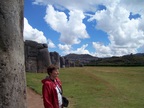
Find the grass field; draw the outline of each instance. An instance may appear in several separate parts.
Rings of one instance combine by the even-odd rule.
[[[144,108],[144,67],[77,67],[73,68],[64,68],[59,70],[60,72],[59,78],[60,78],[63,84],[64,95],[70,100],[69,108]],[[41,94],[41,85],[42,87],[41,80],[48,74],[44,73],[28,73],[26,74],[27,78],[27,85],[32,88],[38,93]]]

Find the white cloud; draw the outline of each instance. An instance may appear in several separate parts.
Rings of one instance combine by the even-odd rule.
[[[96,51],[90,54],[96,55],[102,57],[106,56],[121,55],[133,53],[137,53],[139,49],[143,49],[144,43],[144,10],[143,5],[144,7],[144,0],[90,0],[74,0],[70,1],[66,0],[35,0],[34,2],[35,4],[39,4],[46,5],[47,9],[46,13],[45,20],[50,26],[53,29],[61,34],[60,37],[60,41],[67,45],[63,45],[59,44],[59,48],[64,50],[64,53],[91,53],[87,50],[86,49],[87,45],[82,46],[82,47],[75,50],[73,50],[71,45],[76,44],[80,44],[81,40],[84,39],[88,38],[89,36],[86,30],[86,26],[83,22],[86,16],[84,16],[89,14],[90,19],[88,21],[90,22],[94,20],[96,21],[96,29],[102,30],[103,31],[107,33],[108,37],[110,43],[107,45],[101,44],[98,42],[94,42],[94,39],[93,42],[93,46]],[[133,19],[129,19],[130,12],[132,12],[132,14],[139,14],[141,18]],[[106,10],[97,10],[97,6],[99,5],[104,5],[106,8]],[[67,9],[69,11],[69,15],[65,14],[63,9]],[[91,14],[88,12],[95,12],[95,14]],[[57,11],[53,8],[59,9]]]
[[[53,41],[49,39],[47,40],[48,44],[48,48],[56,48],[55,44],[52,42]]]
[[[138,29],[141,28],[140,25],[142,21],[142,19],[141,18],[135,19],[130,20],[129,18],[130,12],[131,11],[129,11],[123,7],[117,4],[112,7],[107,6],[107,10],[103,10],[96,12],[94,16],[89,19],[89,21],[96,20],[97,22],[96,28],[106,32],[108,34],[110,43],[109,44],[108,46],[101,45],[101,46],[97,43],[93,43],[95,49],[96,49],[99,56],[104,54],[105,55],[122,55],[132,53],[137,53],[137,49],[144,44],[144,32],[142,29]],[[116,46],[117,47],[112,47],[112,46]],[[141,26],[143,26],[142,24]],[[99,48],[101,49],[98,49]]]
[[[136,49],[131,47],[127,47],[113,46],[110,44],[106,46],[101,43],[96,42],[92,42],[92,44],[94,48],[96,51],[97,52],[93,52],[92,55],[99,57],[104,57],[119,56],[129,54],[137,52],[136,51]]]
[[[143,27],[144,29],[144,14],[142,14],[141,17],[141,19],[139,19],[140,23],[139,21],[139,25],[138,29],[142,31],[144,30]]]
[[[75,49],[77,50],[72,52],[74,53],[79,54],[90,54],[88,50],[86,49],[88,46],[88,44],[83,45],[82,47]]]
[[[25,17],[24,20],[24,40],[30,40],[35,41],[39,43],[47,43],[46,37],[44,36],[43,32],[38,30],[35,28],[34,28],[29,24],[27,19]]]
[[[51,27],[53,29],[61,34],[60,37],[60,41],[66,44],[72,45],[73,44],[79,44],[81,41],[81,39],[84,39],[89,37],[88,33],[86,31],[86,27],[84,23],[82,21],[85,17],[82,11],[76,10],[70,11],[69,15],[69,21],[65,13],[63,12],[61,12],[54,10],[53,6],[49,5],[48,5],[45,18],[44,18],[45,20]]]
[[[133,1],[129,0],[120,0],[120,4],[125,8],[134,13],[138,13],[143,14],[144,10],[143,5],[144,7],[144,0],[131,0]]]
[[[98,4],[101,4],[103,0],[99,1],[101,0],[82,0],[84,1],[78,0],[70,0],[72,1],[66,0],[36,0],[33,2],[34,4],[47,5],[48,4],[53,5],[59,9],[65,9],[63,8],[70,10],[75,10],[90,11],[88,10],[93,11],[97,10],[96,9],[96,5]],[[106,0],[108,1],[110,0]]]
[[[107,56],[112,56],[110,47],[104,45],[100,43],[92,42],[94,43],[92,43],[94,48],[96,51],[97,52],[93,53],[94,56],[101,57],[105,56],[109,57]]]
[[[64,44],[66,45],[58,44],[58,46],[60,50],[69,51],[71,50],[71,45],[68,45]]]
[[[83,54],[90,54],[88,50],[86,49],[88,45],[89,44],[82,45],[82,47],[78,48],[75,50],[74,51],[71,45],[65,45],[67,44],[64,45],[60,44],[58,45],[60,49],[60,50],[64,50],[61,52],[65,55],[70,53]]]

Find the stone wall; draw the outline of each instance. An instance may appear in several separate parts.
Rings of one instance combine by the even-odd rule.
[[[53,52],[50,52],[49,53],[48,48],[47,44],[41,44],[34,41],[28,40],[26,40],[25,43],[25,60],[26,72],[36,72],[34,73],[41,72],[47,72],[47,67],[51,64],[57,65],[60,68],[66,68],[64,67],[68,65],[64,64],[68,62],[65,62],[65,58],[60,56],[59,53],[55,52],[57,51]]]
[[[33,41],[25,41],[25,61],[26,71],[35,72],[37,72],[37,62],[38,50],[37,45],[39,44]]]
[[[0,108],[26,108],[26,87],[25,72],[24,55],[24,51],[23,32],[23,0],[1,0],[0,3]]]
[[[46,72],[47,70],[47,68],[51,63],[50,57],[47,44],[41,44],[33,41],[27,40],[25,42],[25,59],[26,71],[29,72]]]

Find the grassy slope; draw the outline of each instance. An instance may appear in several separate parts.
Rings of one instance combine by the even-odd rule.
[[[59,76],[63,83],[64,95],[69,98],[70,102],[70,104],[69,108],[142,108],[144,105],[144,76],[144,67],[84,67],[80,68],[76,67],[78,68],[68,68],[60,69],[60,76]],[[41,94],[41,79],[42,79],[48,74],[44,73],[38,74],[31,73],[27,73],[27,85],[32,88],[36,91]]]

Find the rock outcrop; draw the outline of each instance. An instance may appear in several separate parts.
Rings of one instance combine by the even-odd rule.
[[[26,87],[25,72],[24,55],[24,51],[23,32],[23,3],[24,5],[23,0],[1,0],[0,3],[0,108],[26,108]]]

